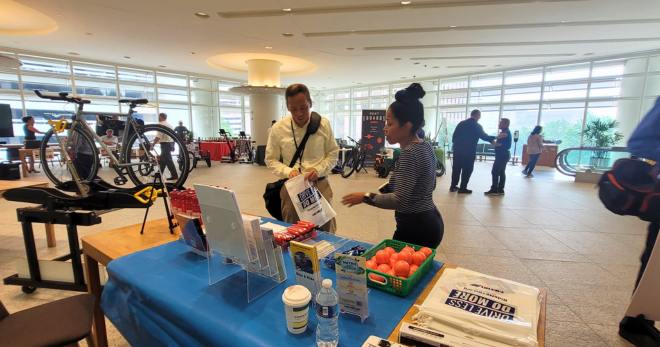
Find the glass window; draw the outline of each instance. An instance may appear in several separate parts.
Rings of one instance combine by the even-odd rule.
[[[586,98],[587,94],[588,83],[572,83],[570,84],[557,84],[545,85],[544,96],[543,95],[544,100],[576,99]]]
[[[423,128],[425,132],[425,137],[430,138],[434,141],[438,132],[438,128],[440,124],[440,118],[437,117],[437,108],[433,107],[434,108],[424,108],[424,116],[425,124]]]
[[[440,84],[438,80],[428,80],[426,81],[422,81],[418,83],[420,83],[427,94],[430,93],[436,92],[439,90],[439,86]]]
[[[502,85],[502,73],[480,75],[476,75],[471,77],[470,82],[470,88],[487,87],[499,86]]]
[[[352,96],[354,98],[364,98],[369,96],[369,88],[365,87],[366,88],[357,88],[353,89]]]
[[[194,104],[211,106],[215,106],[216,104],[215,100],[214,93],[209,91],[195,90],[191,90],[191,103]],[[247,97],[246,100],[248,99]]]
[[[351,93],[350,95],[350,90],[346,89],[348,90],[341,90],[335,91],[335,100],[344,99],[350,99]]]
[[[545,77],[545,81],[552,81],[567,80],[580,79],[589,78],[590,63],[582,63],[580,64],[571,65],[555,66],[546,68]]]
[[[469,110],[475,109],[479,109],[481,112],[481,118],[479,122],[483,128],[486,133],[494,136],[498,133],[499,111],[499,106],[478,106],[470,105]]]
[[[231,94],[227,94],[221,93],[219,96],[219,105],[222,106],[226,106],[241,107],[242,105],[242,97],[241,95]]]
[[[535,86],[531,87],[510,87],[505,89],[504,92],[505,93],[503,101],[506,103],[515,102],[520,102],[539,101],[541,97],[541,86]]]
[[[339,138],[346,139],[350,134],[350,125],[349,121],[350,117],[347,113],[336,113],[333,122],[333,131],[335,138]]]
[[[169,74],[158,72],[156,75],[157,83],[160,85],[166,85],[184,87],[188,87],[187,77],[184,75]]]
[[[228,81],[220,81],[218,84],[218,89],[221,91],[228,91],[232,88],[235,87],[240,86],[240,83],[236,82]]]
[[[172,128],[176,127],[180,121],[183,122],[184,126],[190,128],[189,110],[187,105],[170,104],[163,103],[159,103],[159,113],[166,113],[168,117],[167,121]]]
[[[445,80],[441,80],[440,83],[440,89],[441,91],[446,90],[467,89],[468,87],[468,77],[466,76],[467,77],[463,77]]]
[[[570,147],[580,147],[582,125],[585,109],[585,105],[582,101],[578,103],[546,103],[542,104],[541,123],[543,127],[543,135],[546,140],[555,141],[560,140],[559,150]]]
[[[350,117],[350,136],[354,139],[359,141],[362,137],[362,119],[361,114],[360,116],[354,117]]]
[[[19,55],[19,58],[22,64],[20,68],[23,71],[30,71],[47,73],[58,74],[63,74],[70,75],[71,73],[69,61],[65,60],[45,58],[23,55]]]
[[[466,107],[461,107],[459,108],[443,108],[439,109],[438,118],[446,120],[447,125],[446,129],[447,133],[447,141],[450,148],[452,144],[452,136],[455,129],[458,123],[463,120],[467,118]]]
[[[220,127],[226,131],[227,131],[233,136],[238,136],[239,132],[243,129],[243,119],[242,112],[240,108],[220,108],[220,118],[221,120]]]
[[[84,110],[88,112],[111,113],[118,113],[120,110],[119,105],[116,99],[102,99],[88,98],[92,103],[85,105]]]
[[[465,105],[467,102],[467,91],[460,91],[450,92],[444,91],[446,92],[441,92],[439,99],[439,105]]]
[[[192,126],[193,136],[196,138],[202,138],[217,137],[220,123],[217,108],[204,106],[192,106]]]
[[[589,98],[600,97],[619,97],[621,93],[621,80],[611,80],[613,81],[592,82],[591,87],[589,93]]]
[[[510,118],[510,129],[512,133],[517,130],[519,133],[520,139],[524,142],[533,129],[538,124],[539,108],[538,102],[534,104],[510,105],[503,106],[502,114],[502,118]],[[518,148],[522,153],[522,146]]]
[[[78,79],[75,81],[76,87],[76,94],[89,96],[88,95],[98,96],[117,97],[116,82],[101,82],[93,80],[84,80]]]
[[[60,92],[72,92],[71,81],[69,78],[35,76],[24,74],[22,76],[24,90],[31,91],[28,93],[32,94],[31,90],[40,90],[57,93]]]
[[[385,109],[389,106],[388,103],[388,97],[386,96],[382,96],[380,97],[372,97],[370,101],[370,109],[374,109],[379,110]]]
[[[361,116],[362,114],[362,110],[365,109],[369,109],[369,99],[356,99],[358,100],[353,100],[353,107],[352,112],[354,116]]]
[[[92,78],[105,79],[116,80],[116,74],[114,66],[107,65],[93,64],[78,62],[73,62],[73,72],[74,76],[79,77],[87,77]]]
[[[118,77],[120,81],[138,82],[145,83],[154,83],[155,79],[154,78],[154,71],[132,69],[124,68],[118,68]]]
[[[437,106],[438,100],[438,92],[432,91],[427,91],[425,95],[421,100],[421,101],[425,107],[432,107]]]
[[[156,100],[155,94],[155,90],[154,86],[137,85],[125,84],[121,84],[120,87],[120,93],[121,97],[126,98],[145,98],[152,101]]]
[[[254,116],[250,108],[245,108],[244,113],[244,128],[243,128],[247,136],[250,136],[252,132],[251,129],[252,121]]]
[[[159,102],[166,101],[179,102],[183,102],[188,103],[188,89],[171,88],[167,88],[159,87],[158,90],[158,98]]]
[[[649,58],[649,62],[648,71],[651,72],[660,72],[660,55],[656,55],[658,56],[652,56]]]
[[[190,87],[192,88],[208,90],[213,90],[213,86],[211,80],[197,77],[192,77],[191,75],[190,80]]]
[[[538,82],[542,82],[543,76],[543,68],[536,68],[534,69],[518,70],[506,72],[505,77],[505,85],[524,84],[534,83]]]
[[[381,86],[371,87],[370,94],[372,96],[387,96],[389,92],[389,88],[386,84],[385,86]]]
[[[335,112],[345,112],[350,111],[350,101],[348,100],[343,100],[339,101],[336,101],[335,104]]]
[[[0,70],[0,90],[19,90],[18,76],[15,69],[8,70]]]
[[[647,76],[646,90],[645,92],[646,96],[656,96],[660,95],[660,75],[651,75]]]
[[[499,88],[495,89],[470,89],[470,104],[496,104],[494,103],[500,104],[501,90],[502,89]]]
[[[614,60],[594,62],[591,76],[595,77],[618,76],[632,74],[644,73],[646,68],[646,58],[630,58],[626,59]]]

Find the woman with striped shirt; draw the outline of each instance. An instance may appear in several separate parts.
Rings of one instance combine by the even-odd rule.
[[[396,101],[391,104],[387,111],[386,118],[385,133],[387,140],[390,144],[400,144],[401,152],[393,174],[388,184],[381,190],[381,194],[358,192],[349,194],[343,197],[342,203],[350,207],[363,203],[385,209],[395,210],[396,229],[393,239],[431,248],[436,248],[442,240],[444,229],[443,220],[432,199],[432,194],[436,186],[435,170],[436,166],[436,158],[432,146],[418,137],[417,132],[424,124],[423,104],[419,100],[426,94],[419,83],[413,83],[407,89],[398,91],[395,97]]]

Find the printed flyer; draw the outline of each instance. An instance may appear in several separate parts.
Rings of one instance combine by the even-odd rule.
[[[366,259],[361,256],[352,256],[339,253],[335,253],[335,262],[337,286],[337,291],[339,299],[339,307],[341,312],[359,316],[363,322],[368,316],[368,294],[366,272]]]
[[[315,296],[320,285],[320,265],[316,247],[295,241],[291,241],[289,247],[289,251],[291,255],[293,263],[295,267],[296,281],[299,284],[304,286]]]

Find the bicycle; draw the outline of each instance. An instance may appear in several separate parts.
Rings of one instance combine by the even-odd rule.
[[[358,172],[361,170],[367,170],[364,166],[366,157],[366,151],[362,147],[361,142],[354,139],[350,137],[347,138],[356,144],[354,145],[351,150],[345,154],[346,156],[342,162],[341,169],[341,173],[342,177],[347,178],[351,176],[354,172]],[[348,171],[346,170],[346,166],[350,167]]]
[[[125,127],[118,146],[112,149],[104,143],[87,122],[86,116],[98,116],[96,112],[83,112],[84,105],[92,102],[76,97],[71,97],[66,91],[55,95],[46,95],[35,89],[36,96],[45,99],[63,101],[76,104],[77,108],[70,124],[66,119],[48,120],[51,128],[43,137],[40,148],[40,160],[45,174],[58,187],[66,186],[66,182],[73,181],[82,195],[86,195],[89,191],[88,183],[95,179],[99,172],[99,147],[109,159],[110,166],[117,174],[113,182],[118,185],[125,185],[129,180],[137,186],[144,184],[152,184],[157,173],[161,176],[166,165],[172,177],[174,187],[182,187],[188,176],[190,164],[189,155],[185,145],[172,129],[160,124],[146,124],[133,117],[136,106],[149,103],[147,99],[120,99],[119,103],[130,105],[128,114],[113,114],[103,113],[103,115],[126,117]],[[63,165],[58,168],[48,159],[49,143],[53,137],[61,153]],[[66,131],[65,136],[60,135]]]

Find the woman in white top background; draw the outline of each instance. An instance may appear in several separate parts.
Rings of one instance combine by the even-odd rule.
[[[527,140],[527,152],[529,156],[529,161],[523,172],[528,178],[533,177],[532,173],[541,154],[543,150],[543,138],[540,134],[542,131],[542,127],[537,124],[529,136]]]

